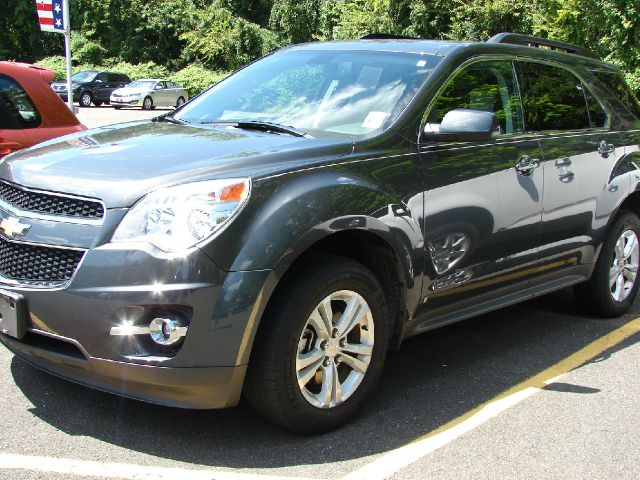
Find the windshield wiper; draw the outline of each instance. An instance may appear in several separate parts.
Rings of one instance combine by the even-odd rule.
[[[283,133],[299,137],[306,137],[310,139],[311,135],[294,127],[271,122],[259,121],[249,120],[251,121],[231,121],[227,122],[223,121],[206,121],[200,123],[204,124],[227,125],[242,129],[251,130],[257,130],[276,133]]]
[[[173,117],[165,114],[157,117],[152,118],[151,120],[155,122],[166,122],[181,125],[185,125],[191,123],[187,121]]]

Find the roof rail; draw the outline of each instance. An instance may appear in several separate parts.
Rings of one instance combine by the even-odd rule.
[[[418,38],[399,35],[390,34],[382,33],[372,33],[370,34],[366,34],[360,37],[360,39],[365,40],[389,39],[409,39],[414,40]]]
[[[499,43],[520,45],[539,48],[541,47],[591,58],[598,59],[597,55],[587,48],[560,41],[554,40],[522,34],[505,32],[497,34],[487,40],[487,43]]]

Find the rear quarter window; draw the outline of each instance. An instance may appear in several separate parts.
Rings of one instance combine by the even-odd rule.
[[[625,81],[621,74],[610,72],[593,72],[596,77],[603,83],[605,87],[614,93],[623,106],[639,120],[640,120],[640,105]]]

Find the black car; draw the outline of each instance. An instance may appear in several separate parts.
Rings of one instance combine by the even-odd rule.
[[[111,94],[114,90],[128,85],[131,81],[127,75],[120,73],[104,71],[89,70],[78,72],[71,77],[72,84],[73,100],[84,107],[89,107],[92,103],[96,106],[100,106],[104,103],[109,103]],[[68,98],[66,80],[54,82],[50,85],[56,93],[66,102]]]
[[[501,34],[483,43],[381,38],[297,45],[280,50],[242,69],[183,106],[149,121],[122,124],[63,137],[11,155],[0,164],[0,280],[1,342],[20,357],[42,369],[83,384],[136,399],[185,408],[221,408],[238,404],[241,393],[262,416],[294,431],[317,432],[336,427],[356,412],[375,386],[387,354],[409,336],[572,285],[583,307],[596,316],[616,316],[625,313],[637,292],[640,255],[640,107],[617,69],[576,45],[513,34]]]

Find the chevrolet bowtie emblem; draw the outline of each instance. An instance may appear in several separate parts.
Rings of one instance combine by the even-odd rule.
[[[13,238],[25,235],[31,227],[31,225],[21,223],[19,218],[10,216],[6,218],[0,218],[0,231],[1,229],[8,238]]]

